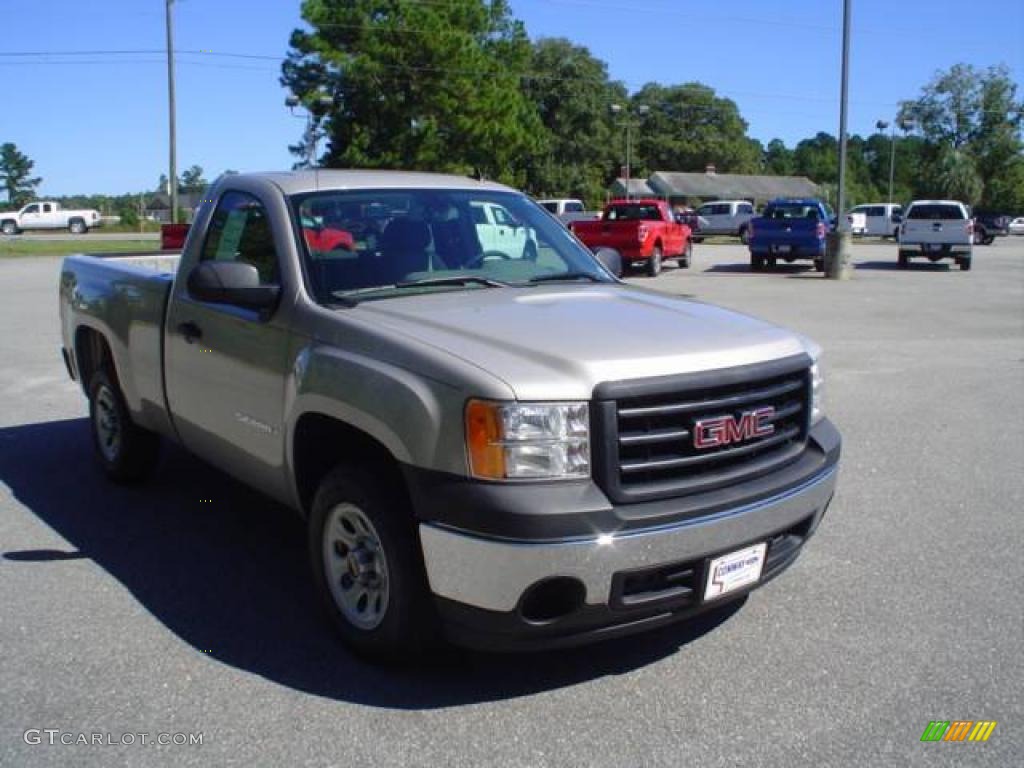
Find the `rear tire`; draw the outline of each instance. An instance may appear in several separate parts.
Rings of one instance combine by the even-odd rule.
[[[683,254],[677,260],[677,265],[681,268],[690,268],[692,261],[692,256],[693,246],[692,241],[688,240]]]
[[[703,237],[699,236],[695,236],[691,237],[691,242],[698,244],[702,243],[704,239]]]
[[[738,234],[740,241],[743,245],[747,245],[749,242],[748,229],[746,226],[742,226],[739,230]]]
[[[656,277],[661,273],[663,262],[663,253],[660,245],[656,245],[653,250],[647,264],[647,274],[651,277]]]
[[[439,633],[412,511],[396,485],[378,466],[342,465],[327,474],[316,493],[309,522],[309,553],[315,587],[331,621],[346,644],[360,655],[380,659],[420,653],[434,643]]]
[[[909,265],[909,260],[908,256],[904,253],[900,251],[898,258],[898,267],[901,269],[907,269]]]
[[[814,259],[814,269],[818,272],[825,272],[825,264],[824,259]]]
[[[958,259],[958,264],[961,271],[970,271],[972,264],[972,260],[971,256],[966,258]]]
[[[763,272],[765,268],[765,256],[759,255],[751,254],[751,271],[756,272]]]
[[[88,230],[83,220],[79,219],[74,219],[69,222],[68,230],[72,234],[85,234]]]
[[[116,483],[129,483],[138,481],[150,475],[158,464],[160,444],[159,436],[135,424],[125,404],[122,393],[111,375],[101,370],[93,375],[89,388],[89,406],[91,433],[97,456],[107,476]]]

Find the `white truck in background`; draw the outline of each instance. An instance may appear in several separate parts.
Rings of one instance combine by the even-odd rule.
[[[974,238],[973,223],[969,209],[962,202],[949,200],[917,200],[910,204],[899,230],[898,243],[898,263],[900,268],[907,268],[910,258],[923,257],[935,262],[945,258],[952,258],[962,271],[971,270]]]
[[[60,203],[53,201],[39,201],[26,205],[19,210],[0,213],[0,230],[5,235],[15,235],[24,230],[66,229],[73,234],[85,234],[90,228],[102,226],[102,221],[99,211],[92,209],[63,209]]]

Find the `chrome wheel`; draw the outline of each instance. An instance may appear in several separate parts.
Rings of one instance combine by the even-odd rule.
[[[114,392],[106,385],[99,387],[95,397],[94,426],[96,431],[98,447],[106,460],[110,462],[115,462],[119,456],[121,448],[122,428]]]
[[[361,630],[374,630],[383,620],[388,607],[389,589],[388,564],[376,528],[360,508],[350,503],[340,503],[330,510],[324,523],[322,542],[322,552],[325,574],[334,602],[347,621]]]

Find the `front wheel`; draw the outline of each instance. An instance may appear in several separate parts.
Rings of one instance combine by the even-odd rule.
[[[909,265],[909,260],[908,256],[904,252],[900,252],[898,256],[898,267],[901,269],[907,269]]]
[[[661,273],[663,262],[663,254],[661,246],[655,246],[648,261],[647,270],[648,277],[656,277]]]
[[[0,226],[0,230],[6,235],[12,236],[18,234],[18,229],[17,225],[14,221],[10,220],[6,220]]]
[[[316,495],[309,523],[309,553],[315,585],[331,621],[345,642],[357,653],[378,659],[423,651],[435,637],[435,620],[413,515],[402,495],[378,468],[341,465],[326,476]]]
[[[743,245],[747,245],[749,242],[748,228],[744,226],[740,228],[738,233],[740,241]]]
[[[958,259],[958,264],[961,271],[970,271],[972,264],[972,258],[968,257],[964,258]]]
[[[751,254],[751,271],[756,272],[763,272],[765,268],[765,256],[759,255]]]
[[[818,272],[825,272],[825,264],[824,259],[814,259],[814,269]]]
[[[160,443],[157,435],[135,424],[126,406],[121,392],[113,377],[104,371],[99,371],[92,378],[89,389],[89,406],[92,437],[96,453],[107,476],[115,482],[128,483],[140,480],[152,473],[158,463]]]

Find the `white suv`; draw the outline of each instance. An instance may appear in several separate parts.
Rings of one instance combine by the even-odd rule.
[[[945,258],[953,258],[962,271],[971,270],[973,247],[973,223],[969,209],[962,202],[947,200],[919,200],[911,202],[899,231],[898,255],[900,268],[907,268],[910,258],[923,257],[935,262]]]
[[[701,242],[704,236],[719,235],[726,235],[739,236],[742,243],[746,244],[748,240],[749,221],[754,217],[755,213],[752,203],[744,200],[727,200],[707,203],[697,208],[697,214],[706,221],[706,226],[702,221],[698,235],[692,238],[694,242]]]

